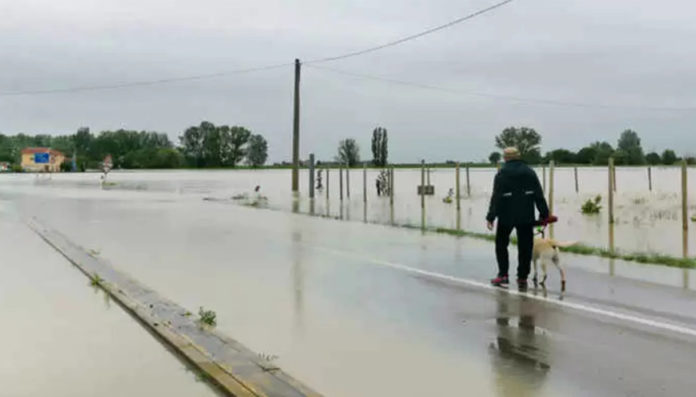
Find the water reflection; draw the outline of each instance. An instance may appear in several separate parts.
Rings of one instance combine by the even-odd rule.
[[[609,235],[609,250],[611,254],[615,254],[615,242],[614,223],[609,223],[608,231]],[[612,257],[609,260],[609,274],[612,276],[616,275],[615,274],[615,261]]]
[[[304,327],[304,277],[303,252],[302,233],[298,225],[294,225],[292,232],[292,241],[291,250],[292,264],[293,298],[293,311],[296,330],[302,332]]]
[[[538,396],[550,369],[546,355],[548,339],[543,335],[535,323],[536,307],[534,302],[524,297],[512,298],[506,294],[500,293],[497,298],[497,307],[496,320],[497,336],[495,341],[490,344],[489,349],[491,353],[496,394],[500,396]]]

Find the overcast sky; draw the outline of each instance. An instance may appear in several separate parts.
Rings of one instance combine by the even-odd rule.
[[[543,135],[543,151],[563,147],[576,150],[594,140],[609,140],[614,146],[621,131],[630,127],[639,133],[647,151],[675,147],[681,153],[696,153],[696,22],[696,4],[686,0],[517,0],[504,7],[451,28],[371,54],[320,65],[351,72],[446,88],[455,92],[430,90],[349,76],[307,67],[303,68],[301,156],[314,152],[320,158],[333,158],[340,138],[357,138],[363,158],[370,158],[370,131],[379,125],[389,130],[391,161],[445,160],[480,160],[494,150],[492,137],[506,126],[531,126]],[[0,93],[131,82],[210,73],[336,55],[376,45],[435,26],[493,4],[500,0],[250,0],[69,0],[0,0]],[[86,125],[94,131],[123,128],[167,132],[174,141],[185,128],[206,119],[217,124],[243,125],[269,140],[270,161],[289,160],[291,153],[293,66],[211,79],[111,90],[24,96],[0,96],[0,133],[30,133],[66,134]],[[569,103],[597,104],[605,107],[563,106],[505,99],[494,96],[529,98]]]

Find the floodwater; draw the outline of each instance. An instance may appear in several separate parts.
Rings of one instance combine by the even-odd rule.
[[[53,396],[75,397],[110,396],[220,396],[204,383],[169,351],[105,294],[91,286],[86,278],[20,221],[11,202],[0,200],[0,313],[2,320],[0,331],[0,345],[3,357],[0,361],[0,395],[16,397]]]
[[[367,170],[367,206],[363,204],[363,170],[353,169],[343,181],[343,199],[341,203],[339,171],[330,170],[328,189],[316,192],[317,198],[312,205],[308,199],[308,171],[302,169],[300,177],[301,195],[296,205],[290,192],[290,170],[236,171],[193,171],[113,172],[108,179],[115,184],[108,190],[120,190],[171,193],[189,197],[227,199],[234,195],[251,191],[255,185],[260,185],[270,208],[289,211],[309,212],[352,220],[413,225],[421,225],[421,201],[416,190],[421,178],[420,170],[395,169],[395,195],[393,215],[387,197],[377,197],[375,186],[378,171]],[[679,167],[652,167],[652,191],[649,190],[647,167],[618,167],[616,173],[617,187],[615,206],[614,248],[621,251],[664,254],[678,256],[696,254],[696,233],[684,234],[681,216],[681,171]],[[577,241],[595,247],[610,248],[610,229],[608,225],[607,204],[608,177],[606,168],[578,168],[578,190],[576,194],[573,168],[555,169],[554,210],[561,220],[554,227],[554,236],[560,240]],[[467,193],[465,169],[461,169],[461,211],[458,223],[456,205],[443,203],[442,199],[455,184],[454,169],[433,169],[429,178],[435,189],[435,196],[426,197],[426,224],[430,227],[461,228],[468,231],[486,232],[484,220],[492,187],[493,169],[470,169],[470,197]],[[96,174],[58,174],[48,179],[31,175],[1,175],[0,182],[15,189],[42,186],[49,188],[94,190],[99,187]],[[580,211],[583,202],[601,194],[603,210],[597,215],[583,215]],[[696,172],[690,170],[688,186],[692,188],[688,201],[688,217],[696,216],[696,208],[693,189],[696,184]],[[549,186],[549,170],[536,169],[542,180],[544,175]],[[690,228],[696,227],[696,223],[689,220]],[[325,170],[322,181],[327,185]]]
[[[437,396],[446,395],[517,396],[690,395],[696,386],[691,367],[696,353],[696,293],[692,290],[696,272],[568,255],[562,257],[568,272],[568,292],[560,294],[557,273],[550,273],[549,290],[531,290],[528,298],[485,288],[486,279],[494,273],[491,243],[357,222],[345,222],[243,207],[226,202],[204,201],[201,197],[226,197],[259,183],[279,209],[289,209],[292,202],[269,190],[270,181],[288,183],[288,171],[230,173],[226,172],[121,173],[110,176],[118,185],[103,191],[89,176],[57,175],[50,181],[19,178],[0,182],[0,196],[7,211],[19,217],[34,216],[86,248],[99,251],[101,256],[162,294],[194,312],[201,306],[218,312],[218,328],[260,354],[276,356],[280,367],[327,396]],[[351,175],[354,205],[349,210],[362,217],[360,186],[357,172]],[[404,180],[409,179],[405,171],[395,177]]]

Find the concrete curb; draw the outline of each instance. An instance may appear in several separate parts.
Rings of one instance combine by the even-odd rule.
[[[204,374],[213,383],[232,397],[320,397],[321,395],[285,373],[275,365],[259,356],[238,342],[214,330],[202,327],[199,323],[191,318],[190,312],[125,274],[117,270],[106,260],[98,257],[72,242],[60,233],[42,225],[34,218],[26,222],[30,228],[80,270],[127,310]]]

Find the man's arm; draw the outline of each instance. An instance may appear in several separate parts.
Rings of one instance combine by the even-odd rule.
[[[534,184],[534,200],[541,219],[545,219],[549,217],[549,210],[547,202],[544,196],[544,193],[540,182],[536,173],[532,169],[531,171],[533,176]]]
[[[498,172],[494,179],[494,183],[493,192],[490,201],[488,213],[486,217],[487,222],[492,223],[497,216],[497,208],[499,203],[500,195],[500,172]]]

